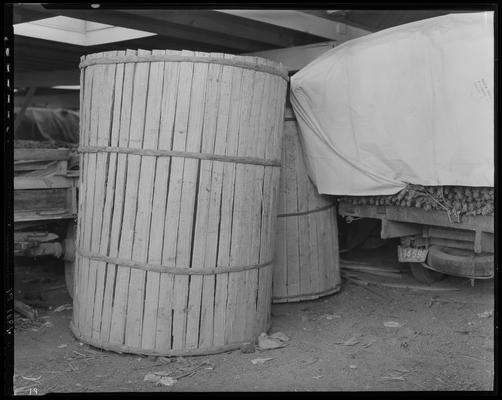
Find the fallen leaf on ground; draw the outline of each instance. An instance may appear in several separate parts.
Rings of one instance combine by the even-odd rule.
[[[323,375],[318,375],[320,376],[314,376],[313,379],[320,379],[324,377]]]
[[[487,311],[486,311],[482,313],[478,313],[477,316],[480,318],[487,318],[492,316],[493,315],[493,311],[491,310]]]
[[[273,358],[259,358],[251,360],[252,364],[256,365],[257,364],[263,364],[268,361],[273,360]]]
[[[66,348],[67,346],[67,344],[62,344],[56,347],[60,348]]]
[[[394,328],[399,328],[403,326],[404,325],[400,323],[395,321],[388,321],[383,323],[385,327]]]

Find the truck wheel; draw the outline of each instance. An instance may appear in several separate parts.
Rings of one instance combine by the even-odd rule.
[[[494,254],[490,253],[483,253],[477,254],[470,250],[451,248],[443,246],[430,246],[428,254],[427,263],[436,269],[440,270],[445,273],[451,275],[465,277],[474,277],[485,278],[493,276],[494,266]]]
[[[77,227],[75,223],[71,222],[68,225],[67,230],[66,237],[64,241],[64,245],[65,251],[64,255],[65,265],[65,281],[67,290],[71,298],[73,298],[75,282],[74,280],[75,260],[75,247],[76,233]]]
[[[445,274],[429,269],[425,267],[420,263],[409,262],[412,274],[415,279],[421,283],[427,284],[431,284],[445,278]]]

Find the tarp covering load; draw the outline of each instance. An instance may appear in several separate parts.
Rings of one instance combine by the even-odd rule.
[[[28,107],[21,118],[20,123],[14,134],[14,140],[23,142],[28,141],[50,143],[65,147],[75,147],[71,145],[78,145],[79,137],[79,113],[75,111],[64,109],[54,109],[48,108]]]
[[[494,50],[493,12],[453,14],[420,21],[388,29],[347,42],[325,53],[294,75],[291,80],[291,102],[300,127],[303,147],[310,175],[321,194],[370,196],[395,194],[409,184],[429,186],[443,185],[489,187],[493,186],[494,166],[493,154],[494,130]]]

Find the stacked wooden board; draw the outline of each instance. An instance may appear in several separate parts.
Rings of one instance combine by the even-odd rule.
[[[341,286],[338,246],[338,236],[335,203],[329,197],[320,195],[308,176],[305,164],[296,120],[291,109],[287,109],[285,114],[280,187],[276,260],[273,278],[273,302],[291,302],[314,299],[337,292]]]
[[[72,330],[79,339],[100,348],[122,352],[157,355],[190,355],[215,353],[238,347],[244,342],[252,341],[269,326],[272,283],[272,266],[280,169],[281,145],[287,74],[281,65],[256,57],[242,57],[225,54],[167,50],[139,51],[128,50],[87,55],[81,59],[81,173],[74,306]]]

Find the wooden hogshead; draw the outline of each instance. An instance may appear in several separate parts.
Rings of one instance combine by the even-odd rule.
[[[315,299],[339,291],[341,286],[338,247],[338,237],[335,202],[326,196],[319,195],[316,188],[308,177],[300,142],[296,120],[291,109],[287,109],[284,124],[284,130],[280,186],[276,260],[273,277],[273,303],[290,302]]]
[[[265,59],[224,54],[166,50],[138,51],[127,50],[88,55],[81,60],[81,190],[79,209],[74,307],[72,330],[79,339],[94,346],[114,351],[156,355],[185,355],[208,354],[232,349],[252,340],[270,325],[272,267],[285,95],[288,77],[282,66]]]

